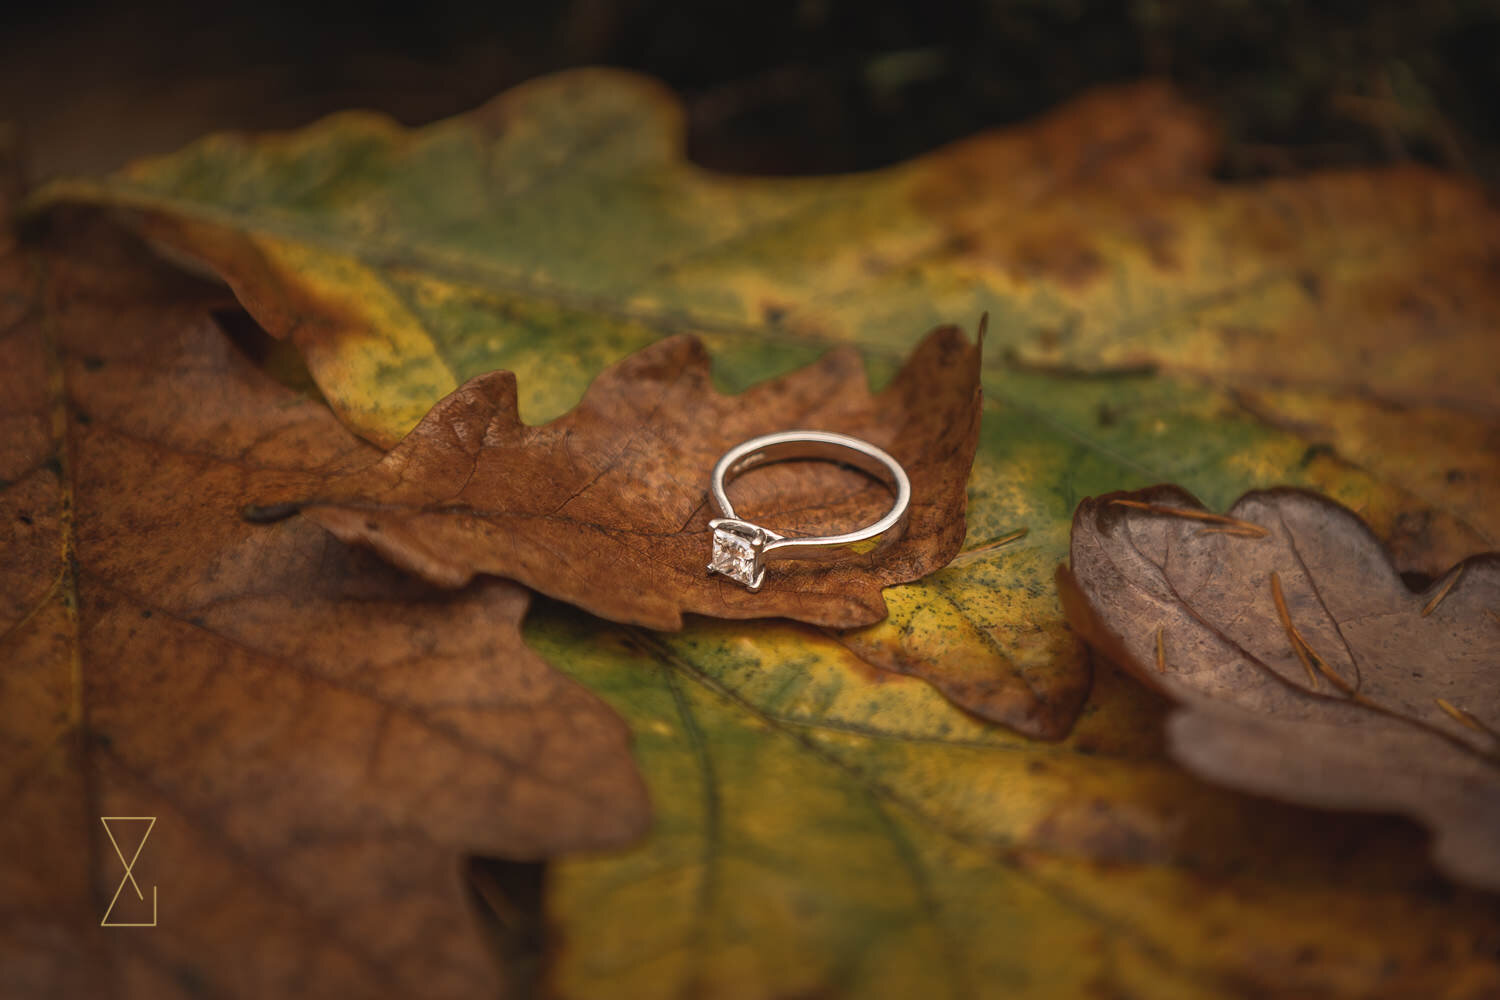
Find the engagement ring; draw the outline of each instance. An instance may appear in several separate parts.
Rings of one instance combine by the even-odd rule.
[[[885,451],[860,439],[831,432],[797,430],[769,434],[748,440],[727,452],[715,465],[711,480],[712,495],[722,517],[709,521],[713,530],[712,555],[707,570],[729,577],[755,592],[764,582],[766,561],[773,559],[825,560],[847,556],[851,549],[867,551],[871,542],[883,544],[896,540],[906,527],[912,490],[908,476],[899,463]],[[726,493],[726,484],[741,473],[766,464],[797,459],[826,460],[865,472],[888,486],[895,496],[892,508],[877,521],[861,529],[837,535],[791,538],[737,517]]]

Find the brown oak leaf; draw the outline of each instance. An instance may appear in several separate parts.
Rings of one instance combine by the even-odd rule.
[[[435,589],[299,520],[266,529],[239,516],[246,492],[307,489],[327,475],[365,465],[379,454],[343,428],[328,409],[268,379],[215,326],[208,312],[223,293],[143,262],[144,251],[92,229],[69,249],[0,257],[0,801],[0,996],[465,997],[495,995],[499,970],[482,945],[461,873],[466,851],[520,858],[624,843],[643,831],[649,811],[622,721],[592,695],[547,667],[519,638],[529,595],[510,581],[487,580],[461,592]],[[153,922],[151,930],[114,929],[113,924]]]
[[[1071,624],[1134,676],[1180,703],[1167,726],[1174,757],[1204,777],[1249,791],[1328,808],[1406,812],[1435,830],[1434,860],[1454,878],[1486,888],[1500,888],[1500,559],[1495,553],[1468,558],[1419,593],[1406,586],[1381,544],[1356,515],[1323,496],[1286,488],[1248,493],[1224,515],[1213,514],[1176,486],[1085,499],[1074,514],[1070,566],[1058,573]]]
[[[478,376],[441,401],[400,444],[373,466],[302,495],[295,507],[344,541],[362,543],[435,584],[457,588],[481,572],[507,577],[608,619],[662,629],[680,629],[685,611],[726,618],[785,617],[830,627],[869,625],[886,615],[881,587],[915,580],[945,565],[958,551],[965,533],[966,483],[974,457],[980,416],[979,347],[952,326],[931,332],[885,390],[871,394],[863,364],[853,349],[836,349],[814,364],[731,396],[714,391],[708,355],[699,340],[684,335],[660,341],[602,372],[573,411],[545,425],[527,426],[518,418],[515,376],[505,371]],[[850,433],[889,450],[912,478],[911,524],[896,543],[834,564],[773,562],[758,594],[705,569],[711,549],[709,475],[717,459],[732,446],[761,434],[797,427]],[[871,523],[890,507],[889,490],[861,474],[824,462],[788,462],[759,467],[729,485],[738,515],[789,535],[823,534]],[[266,504],[273,515],[289,507]]]

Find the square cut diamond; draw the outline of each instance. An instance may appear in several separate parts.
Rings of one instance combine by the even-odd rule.
[[[711,561],[708,568],[712,571],[727,576],[748,587],[754,587],[757,573],[757,554],[750,540],[733,532],[717,527],[713,534],[713,544]]]

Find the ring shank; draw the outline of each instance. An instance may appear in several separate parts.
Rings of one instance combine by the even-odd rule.
[[[895,490],[896,482],[891,468],[874,456],[840,443],[798,440],[779,442],[760,447],[742,456],[725,470],[724,478],[727,483],[745,472],[757,467],[782,461],[802,459],[827,461],[855,467]]]
[[[847,548],[874,541],[884,545],[897,539],[904,530],[909,516],[911,493],[910,480],[901,465],[885,451],[859,439],[829,431],[795,430],[765,435],[745,442],[728,451],[714,467],[711,483],[714,500],[725,518],[738,519],[726,491],[727,483],[742,473],[761,466],[788,460],[823,460],[854,467],[886,485],[895,494],[891,509],[872,525],[837,535],[799,538],[774,537],[763,546],[765,558],[816,560],[843,557]]]

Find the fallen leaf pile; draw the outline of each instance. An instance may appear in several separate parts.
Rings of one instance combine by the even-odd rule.
[[[1073,625],[1140,679],[1184,705],[1169,721],[1170,751],[1200,774],[1242,788],[1324,807],[1408,811],[1436,829],[1435,858],[1448,872],[1470,883],[1500,890],[1500,592],[1500,555],[1479,556],[1459,564],[1420,594],[1407,588],[1379,543],[1355,515],[1322,497],[1290,490],[1248,494],[1222,515],[1212,514],[1179,489],[1165,487],[1086,500],[1075,515],[1070,566],[1061,577]]]
[[[516,373],[520,415],[530,423],[562,415],[606,366],[670,333],[699,333],[715,358],[715,376],[736,390],[814,360],[832,344],[852,341],[893,367],[922,332],[990,313],[987,423],[1012,422],[983,441],[970,487],[969,560],[934,579],[885,595],[891,617],[853,642],[876,669],[922,673],[969,711],[1048,739],[1067,732],[1088,688],[1088,665],[1058,616],[1051,580],[1074,504],[1090,492],[1187,479],[1175,469],[1233,453],[1234,463],[1204,476],[1220,500],[1278,480],[1317,487],[1364,511],[1407,566],[1431,573],[1499,542],[1500,449],[1455,450],[1453,440],[1486,442],[1496,421],[1487,351],[1500,307],[1489,289],[1500,229],[1480,190],[1419,169],[1349,172],[1239,187],[1213,184],[1214,128],[1168,89],[1150,83],[1090,94],[1036,123],[983,135],[884,171],[841,177],[780,180],[718,177],[684,161],[681,108],[657,83],[613,70],[587,70],[534,80],[470,114],[411,131],[375,114],[346,113],[299,132],[256,138],[223,134],[108,178],[51,184],[41,201],[85,200],[129,211],[151,239],[221,275],[267,331],[296,343],[329,403],[362,436],[389,448],[461,382],[496,369]],[[1169,395],[1213,425],[1254,413],[1240,434],[1187,421],[1169,426],[1130,399],[1139,382],[1080,387],[1067,378],[1013,380],[1006,364],[1051,371],[1172,372],[1214,385],[1181,385]],[[1117,466],[1098,490],[1080,487],[1074,448]],[[1439,397],[1428,389],[1443,367],[1463,373],[1458,388]],[[1342,456],[1375,472],[1383,491],[1351,476]],[[1025,529],[1023,543],[984,549]],[[1380,433],[1403,410],[1398,434]]]
[[[1398,818],[1316,812],[1200,782],[1162,744],[1172,708],[1140,684],[1091,662],[1063,616],[1053,579],[1083,498],[1179,481],[1217,511],[1248,490],[1283,483],[1319,490],[1360,513],[1406,572],[1438,574],[1500,538],[1493,341],[1500,221],[1478,190],[1420,169],[1368,170],[1230,186],[1212,180],[1213,130],[1169,91],[1150,84],[1100,91],[1048,116],[867,175],[776,180],[715,176],[683,160],[681,109],[657,85],[626,74],[585,70],[529,83],[471,114],[411,131],[377,116],[348,113],[285,136],[216,136],[103,180],[59,182],[33,197],[33,210],[82,201],[119,211],[156,246],[223,279],[264,330],[296,346],[328,408],[273,385],[211,334],[196,285],[189,324],[276,404],[232,433],[216,382],[192,403],[159,387],[220,369],[142,357],[127,379],[103,347],[54,351],[56,372],[19,384],[45,401],[3,406],[42,450],[6,464],[24,470],[73,441],[54,482],[67,485],[115,451],[84,446],[119,425],[130,447],[185,434],[184,454],[137,462],[108,534],[86,535],[90,507],[52,502],[78,530],[78,580],[96,582],[144,561],[164,567],[127,591],[168,609],[140,622],[79,583],[78,643],[27,656],[59,707],[72,677],[114,679],[61,734],[171,705],[169,722],[52,749],[61,781],[43,786],[63,821],[22,824],[29,845],[49,831],[44,878],[0,865],[18,903],[6,922],[73,975],[95,940],[66,930],[98,918],[120,878],[93,811],[162,812],[150,883],[197,922],[161,927],[155,952],[107,943],[140,995],[234,992],[205,968],[278,970],[245,988],[387,980],[396,995],[461,996],[488,982],[453,903],[459,851],[550,858],[541,892],[544,994],[565,997],[1441,997],[1474,1000],[1500,994],[1500,902],[1435,872],[1423,830]],[[681,483],[655,473],[712,460],[677,407],[664,440],[615,436],[618,415],[647,413],[676,391],[721,408],[806,385],[836,387],[807,404],[830,422],[900,448],[900,424],[872,418],[914,378],[902,365],[926,331],[988,314],[981,425],[967,486],[967,532],[952,565],[854,605],[886,620],[850,631],[812,601],[807,623],[688,618],[669,634],[539,600],[523,626],[527,647],[622,716],[652,807],[648,834],[617,721],[579,690],[553,679],[513,643],[523,596],[492,569],[579,603],[658,600],[561,579],[516,524],[431,515],[473,473],[492,497],[566,511],[574,531],[635,506],[636,469],[684,527],[709,469]],[[202,684],[241,685],[239,730],[195,696],[141,699],[124,679],[205,661],[182,644],[130,671],[99,658],[126,622],[265,655],[267,677],[369,683],[368,718],[330,726],[242,680],[240,658]],[[523,763],[519,787],[484,763],[413,798],[382,783],[461,767],[450,759],[371,757],[391,685],[481,749],[501,740]],[[1263,654],[1290,685],[1318,680],[1319,711],[1367,712],[1317,666],[1342,667],[1298,574],[1277,575],[1299,646],[1277,612]],[[1398,710],[1482,753],[1493,696],[1465,684],[1399,690]],[[29,608],[72,564],[47,530],[16,549],[41,568],[0,585],[8,607]],[[330,412],[379,450],[316,449],[275,431],[272,415]],[[55,285],[50,310],[4,304],[80,342],[116,336]],[[1283,778],[1289,769],[1257,736],[1296,723],[1256,707],[1223,739]],[[387,554],[460,590],[414,581],[309,523],[328,515],[347,537],[399,536]],[[565,477],[567,493],[507,493],[499,460]],[[148,738],[238,740],[233,755],[150,757]],[[885,496],[860,477],[821,471],[850,516]],[[1157,619],[1144,635],[1174,678],[1186,637]],[[342,646],[313,588],[366,626],[370,638]],[[739,484],[752,507],[810,471],[787,468]],[[705,606],[702,594],[617,617],[664,625]],[[242,507],[321,500],[296,518],[248,525]],[[509,715],[514,682],[578,724],[560,727],[547,709]],[[954,409],[923,439],[963,442],[971,414]],[[336,832],[376,812],[382,833],[353,847]],[[955,540],[944,535],[891,580],[945,559]],[[473,674],[452,645],[493,657],[508,669]],[[287,919],[233,925],[249,897]],[[316,868],[348,897],[310,898],[306,873]],[[1198,521],[1192,539],[1227,547],[1243,538]],[[430,907],[431,921],[376,910],[377,899]],[[1425,620],[1461,612],[1459,578]],[[1438,759],[1431,794],[1467,779]],[[172,875],[173,852],[216,861]],[[289,620],[253,617],[283,593]],[[517,906],[491,894],[488,909],[504,924]],[[1385,718],[1349,730],[1383,740]],[[636,551],[601,534],[612,560]],[[56,898],[73,908],[38,925]]]

